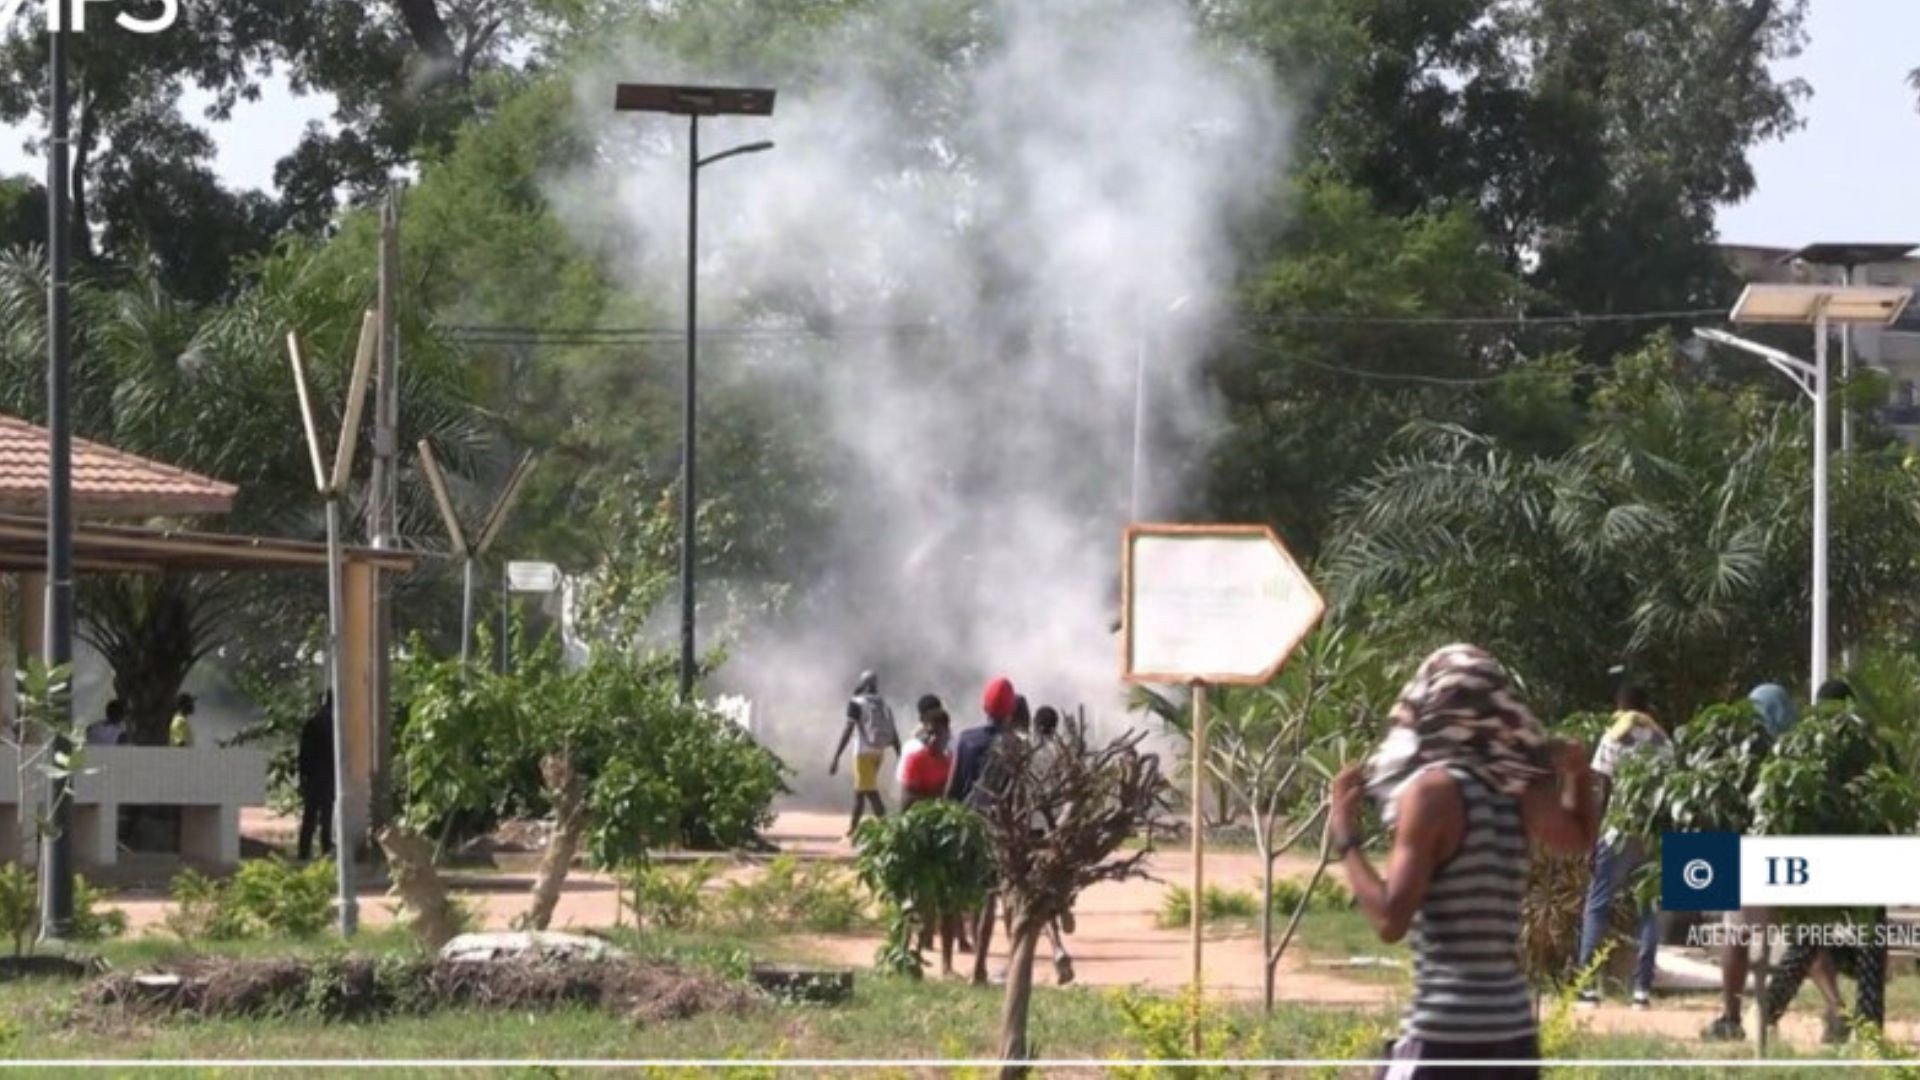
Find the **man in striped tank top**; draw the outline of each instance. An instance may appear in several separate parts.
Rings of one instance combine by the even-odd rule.
[[[1447,1073],[1442,1063],[1478,1063],[1472,1076],[1530,1077],[1539,1075],[1537,1025],[1518,957],[1521,900],[1527,881],[1530,842],[1573,854],[1592,848],[1598,823],[1587,754],[1577,743],[1553,741],[1512,693],[1509,676],[1491,655],[1472,645],[1451,645],[1428,657],[1400,695],[1386,740],[1366,765],[1343,770],[1332,786],[1331,838],[1356,902],[1385,942],[1414,933],[1414,994],[1382,1076],[1397,1080]],[[1377,801],[1393,836],[1384,879],[1361,853],[1360,809],[1367,795]]]

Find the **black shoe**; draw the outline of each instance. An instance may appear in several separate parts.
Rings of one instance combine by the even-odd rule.
[[[1739,1019],[1722,1015],[1702,1030],[1701,1036],[1704,1041],[1715,1042],[1737,1042],[1747,1039],[1742,1025]]]

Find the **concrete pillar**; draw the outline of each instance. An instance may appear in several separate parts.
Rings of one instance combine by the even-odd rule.
[[[342,850],[356,851],[364,844],[370,820],[374,750],[375,633],[374,624],[377,570],[363,562],[348,560],[343,573],[342,665],[346,688],[344,706],[346,783],[337,796],[342,799],[346,834],[339,839]]]
[[[75,803],[72,808],[71,827],[73,831],[74,858],[80,867],[110,867],[118,862],[118,806],[110,802]]]
[[[180,847],[182,857],[189,861],[221,868],[231,868],[239,863],[240,853],[239,807],[231,805],[183,806],[181,813]]]

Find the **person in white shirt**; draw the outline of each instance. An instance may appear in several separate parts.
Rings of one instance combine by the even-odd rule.
[[[106,707],[104,719],[89,726],[86,731],[86,743],[91,746],[114,746],[127,744],[129,735],[125,721],[125,703],[119,699],[112,699]]]
[[[846,724],[830,765],[829,774],[835,775],[848,744],[855,741],[854,770],[854,798],[848,834],[851,839],[856,831],[869,804],[877,818],[885,818],[886,809],[878,787],[885,751],[901,752],[901,745],[890,708],[878,691],[877,675],[870,670],[862,673],[846,708]]]

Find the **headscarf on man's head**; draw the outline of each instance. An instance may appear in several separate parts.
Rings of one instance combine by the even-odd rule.
[[[1778,684],[1767,683],[1755,686],[1748,696],[1769,735],[1776,738],[1785,733],[1797,721],[1797,712],[1787,691]]]
[[[988,718],[996,722],[1005,722],[1013,712],[1017,695],[1011,683],[1006,677],[996,677],[987,684],[982,696],[982,707]]]
[[[1399,789],[1425,767],[1436,764],[1465,771],[1496,793],[1516,798],[1537,780],[1552,774],[1546,755],[1548,737],[1536,718],[1513,696],[1510,677],[1494,657],[1476,646],[1455,643],[1430,654],[1402,692],[1390,716],[1394,726],[1368,763],[1368,791],[1381,805],[1386,820],[1393,821]]]
[[[855,696],[859,696],[877,694],[878,690],[877,675],[873,670],[867,670],[862,672],[853,692]]]

